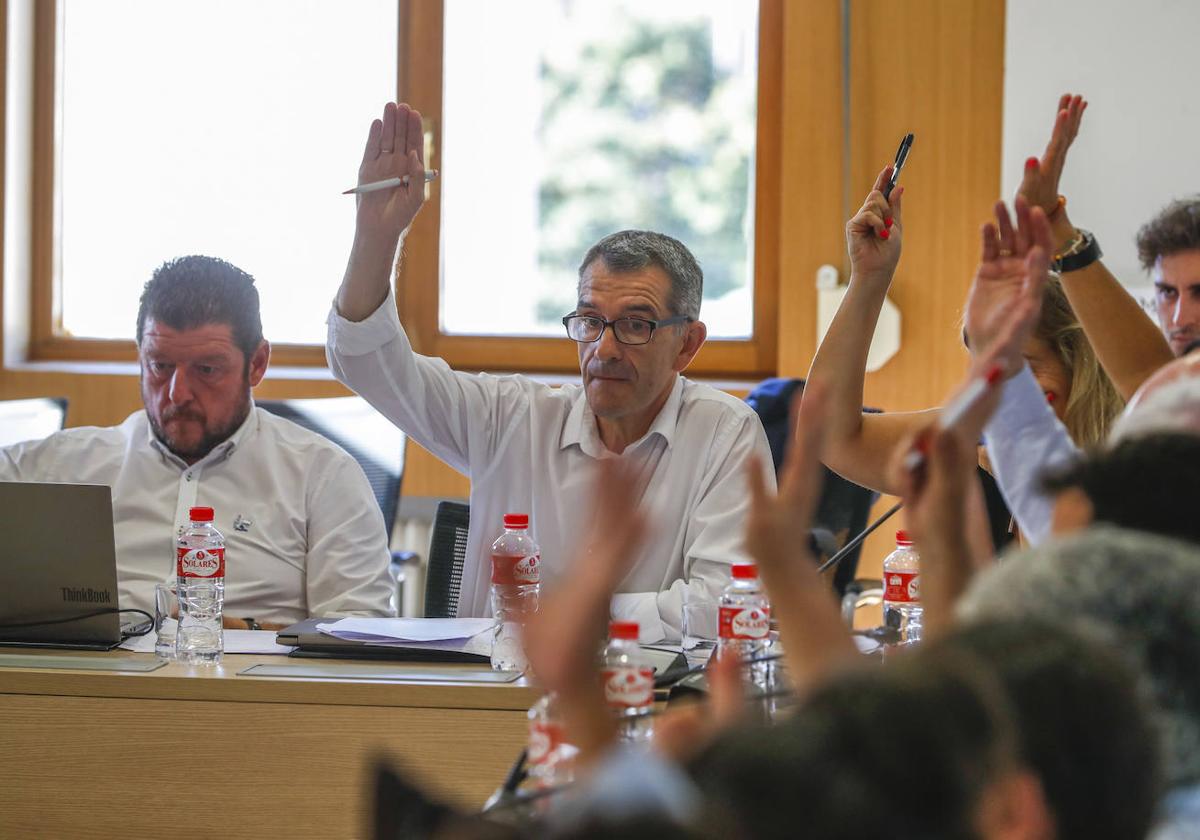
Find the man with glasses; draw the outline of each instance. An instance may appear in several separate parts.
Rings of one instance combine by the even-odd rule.
[[[355,237],[346,273],[329,318],[328,357],[334,373],[429,451],[471,478],[471,526],[459,605],[459,615],[487,615],[490,577],[489,549],[506,512],[528,513],[541,550],[543,584],[587,570],[574,568],[590,518],[592,469],[600,458],[621,457],[632,463],[638,475],[639,505],[647,512],[652,531],[613,602],[613,616],[639,622],[643,641],[679,638],[684,599],[714,601],[729,577],[730,563],[743,561],[742,530],[746,510],[745,473],[747,460],[756,455],[773,486],[769,447],[758,417],[738,398],[681,377],[707,337],[699,319],[703,272],[688,249],[671,237],[646,231],[623,231],[604,238],[589,250],[579,269],[577,308],[563,319],[567,335],[578,343],[582,385],[551,387],[522,376],[456,373],[443,360],[415,354],[399,322],[390,280],[398,245],[424,201],[421,121],[415,110],[390,104],[371,128],[359,174],[360,184],[407,176],[409,184],[359,195]]]

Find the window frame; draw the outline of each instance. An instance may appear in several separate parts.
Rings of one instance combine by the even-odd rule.
[[[74,338],[63,334],[59,238],[61,218],[56,182],[60,161],[59,128],[61,116],[58,86],[61,70],[60,0],[35,3],[32,213],[30,327],[28,358],[32,361],[137,361],[134,340]],[[770,375],[776,367],[779,290],[779,249],[783,0],[760,0],[755,183],[753,334],[749,339],[709,339],[689,368],[689,374],[749,378]],[[442,334],[439,323],[440,267],[440,188],[435,180],[425,206],[407,235],[395,275],[396,298],[405,328],[417,352],[443,358],[456,369],[492,369],[557,373],[578,371],[576,344],[566,338]],[[430,151],[429,167],[440,168],[441,95],[427,96],[427,92],[442,90],[443,3],[439,0],[398,0],[398,99],[410,102],[424,115]],[[324,367],[323,345],[272,343],[272,363],[281,366]]]

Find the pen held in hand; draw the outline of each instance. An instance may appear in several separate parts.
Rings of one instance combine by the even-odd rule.
[[[939,416],[936,425],[939,430],[953,429],[984,396],[1002,380],[1003,368],[998,364],[990,368],[985,375],[972,380],[962,392],[945,406]],[[914,449],[905,456],[904,467],[911,472],[924,463],[925,453],[919,449]]]
[[[406,175],[358,185],[343,192],[342,195],[360,194],[396,188],[410,184],[410,176]],[[424,174],[424,181],[428,183],[436,179],[439,174],[437,170],[426,170]]]

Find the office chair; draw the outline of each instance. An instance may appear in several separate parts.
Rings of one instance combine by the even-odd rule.
[[[39,440],[63,428],[65,423],[68,402],[67,398],[34,398],[26,399],[0,401],[0,446],[6,446],[25,441]]]
[[[823,562],[850,539],[866,528],[871,509],[880,494],[845,479],[823,466],[822,494],[813,521],[813,542],[818,561]],[[746,401],[762,420],[772,454],[772,459],[777,472],[782,464],[790,434],[789,421],[791,400],[796,392],[804,388],[804,379],[765,379],[747,396]],[[845,556],[834,571],[833,586],[840,597],[845,595],[847,586],[854,580],[862,547]]]
[[[443,501],[438,504],[431,536],[425,591],[424,614],[427,618],[455,617],[457,613],[467,546],[470,515],[470,505],[448,501]]]

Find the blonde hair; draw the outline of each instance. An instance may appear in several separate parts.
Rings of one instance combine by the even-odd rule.
[[[1058,277],[1053,274],[1047,286],[1039,319],[1033,336],[1046,342],[1071,374],[1071,389],[1062,419],[1075,443],[1081,447],[1103,442],[1124,406],[1124,401],[1101,366],[1089,341],[1071,307]]]

